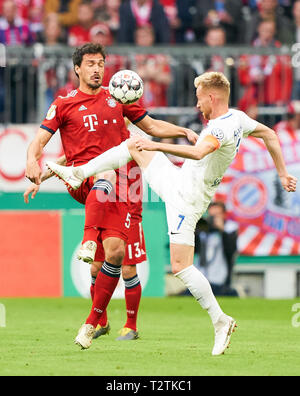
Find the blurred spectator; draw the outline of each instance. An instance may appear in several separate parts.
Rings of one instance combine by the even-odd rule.
[[[45,0],[14,0],[17,10],[17,14],[16,16],[21,18],[24,20],[29,20],[30,18],[30,14],[32,9],[38,7],[43,7],[45,2]],[[6,0],[0,0],[0,15],[2,15],[3,11],[3,4]]]
[[[160,0],[160,2],[162,5],[164,9],[166,15],[168,19],[170,26],[171,30],[176,29],[179,27],[180,22],[178,18],[178,12],[176,2],[176,0]]]
[[[299,43],[300,43],[300,0],[296,0],[293,7],[294,26],[293,30],[294,36],[294,42]],[[298,100],[299,98],[300,100],[300,66],[299,64],[294,66],[294,77],[293,94],[293,98]]]
[[[28,13],[28,18],[29,26],[30,30],[34,37],[34,38],[36,42],[37,35],[38,33],[43,31],[44,27],[43,23],[44,15],[44,4],[45,0],[30,0],[30,5],[27,15]]]
[[[278,136],[282,144],[286,142],[295,141],[299,141],[300,119],[300,101],[291,101],[287,107],[286,119],[281,121],[276,124],[273,128],[278,134]]]
[[[207,47],[216,48],[215,54],[206,56],[203,56],[199,59],[191,64],[193,68],[195,75],[194,77],[201,74],[206,71],[213,71],[224,72],[225,65],[225,61],[224,57],[218,54],[217,48],[222,47],[226,44],[226,34],[224,29],[219,26],[215,26],[217,27],[212,27],[208,29],[205,35],[204,41]]]
[[[66,44],[67,39],[66,32],[62,27],[60,24],[58,14],[54,13],[50,13],[45,17],[44,22],[44,29],[43,31],[38,33],[37,36],[37,41],[43,44],[48,46],[62,44]]]
[[[75,73],[73,69],[70,69],[68,73],[68,79],[66,83],[63,87],[59,88],[54,95],[54,99],[58,97],[59,96],[65,97],[69,93],[74,90],[78,88],[79,82],[79,80]]]
[[[30,31],[29,24],[17,16],[17,6],[13,0],[5,0],[2,5],[2,16],[0,19],[0,43],[7,45],[31,45],[34,41],[33,37]]]
[[[224,29],[220,27],[213,27],[215,28],[210,28],[207,32],[205,38],[205,42],[208,47],[223,47],[226,43],[226,34]],[[205,65],[205,71],[216,71],[224,73],[224,59],[222,56],[218,55],[216,50],[216,54],[211,56]]]
[[[170,41],[170,29],[168,20],[162,6],[158,0],[125,0],[121,5],[119,10],[120,18],[120,26],[118,38],[118,42],[123,43],[134,43],[134,36],[136,28],[151,24],[152,25],[155,36],[154,44],[169,43]]]
[[[192,18],[191,11],[192,5],[195,5],[195,0],[160,0],[160,1],[164,8],[166,15],[168,19],[171,31],[171,41],[176,43],[191,42],[195,41],[195,34],[191,27],[192,23]]]
[[[223,47],[226,43],[226,34],[224,29],[220,27],[213,27],[209,29],[208,30],[205,37],[205,42],[208,47]]]
[[[221,26],[225,30],[228,43],[235,43],[242,39],[240,32],[242,28],[242,5],[240,0],[197,0],[196,7],[197,5],[197,11],[194,22],[194,27],[196,31],[198,40],[201,41],[205,34],[206,30],[212,27]]]
[[[280,6],[285,14],[290,17],[291,16],[292,0],[279,0],[278,2]],[[247,6],[252,10],[257,10],[260,6],[261,0],[243,0],[243,4]]]
[[[258,105],[283,105],[289,101],[291,97],[293,76],[292,73],[291,61],[289,56],[281,55],[276,56],[274,55],[250,55],[252,56],[245,55],[240,58],[240,65],[238,70],[240,83],[245,89],[244,96],[241,100],[249,102],[256,101]],[[281,45],[275,38],[275,22],[271,20],[260,22],[258,29],[258,37],[255,41],[256,47],[277,47]]]
[[[43,24],[44,6],[45,0],[16,0],[14,1],[16,8],[16,17],[28,22],[30,31],[35,39],[35,36],[38,32],[43,30]],[[0,0],[0,15],[3,15],[3,4],[6,0]]]
[[[97,43],[104,45],[105,47],[109,46],[113,44],[113,37],[109,28],[106,24],[102,23],[96,23],[90,30],[90,42]]]
[[[293,36],[292,21],[287,17],[282,14],[278,5],[278,0],[261,0],[259,5],[259,9],[255,11],[250,19],[246,24],[245,38],[245,42],[249,44],[257,37],[258,31],[258,26],[262,21],[267,20],[274,19],[276,26],[276,37],[280,42],[284,44],[286,43],[291,44],[293,41]]]
[[[226,221],[226,208],[223,202],[215,201],[210,204],[207,211],[207,217],[200,220],[196,226],[195,239],[195,252],[198,260],[195,264],[208,279],[215,295],[227,295],[238,296],[236,290],[231,288],[232,274],[237,254],[237,248],[238,228],[237,224],[231,221]]]
[[[95,23],[93,8],[88,0],[86,0],[81,2],[78,6],[77,24],[70,27],[68,33],[68,44],[71,46],[80,46],[90,41],[90,30]]]
[[[58,14],[54,13],[50,13],[45,17],[44,24],[44,30],[37,35],[37,41],[47,46],[52,46],[66,44],[67,38],[65,29],[63,29],[60,23]],[[44,63],[45,81],[46,86],[45,93],[45,112],[49,107],[55,97],[55,92],[57,91],[59,84],[58,77],[58,59],[54,57]]]
[[[293,6],[293,12],[294,30],[293,28],[294,34],[294,41],[299,43],[300,41],[300,0],[296,0]]]
[[[175,0],[177,12],[176,22],[172,27],[174,31],[175,35],[175,43],[182,43],[186,42],[188,43],[196,41],[196,37],[195,32],[192,27],[193,25],[193,21],[196,11],[196,0]]]
[[[120,18],[119,9],[121,4],[121,0],[104,0],[99,8],[96,7],[98,1],[96,0],[97,1],[91,3],[94,8],[97,21],[105,23],[109,28],[114,37],[115,40],[116,38],[119,30],[120,24]]]
[[[164,55],[156,54],[151,55],[145,54],[138,54],[135,56],[136,70],[144,82],[144,94],[140,100],[140,104],[145,107],[163,107],[168,105],[167,100],[167,94],[168,88],[172,80],[170,67],[169,65],[170,61],[168,57]],[[137,28],[135,34],[135,45],[142,47],[151,47],[154,43],[154,32],[152,26],[143,26]]]
[[[59,20],[60,24],[64,27],[67,27],[73,25],[77,23],[78,7],[79,3],[80,5],[81,0],[46,0],[45,5],[45,10],[46,14],[51,13],[57,13],[59,16]]]
[[[274,20],[270,19],[271,20],[263,20],[258,26],[258,35],[256,39],[254,40],[252,45],[255,47],[280,47],[281,43],[275,38],[276,32],[276,25]]]

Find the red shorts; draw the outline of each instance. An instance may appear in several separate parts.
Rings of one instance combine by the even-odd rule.
[[[113,232],[117,233],[116,237],[121,237],[126,243],[128,238],[127,236],[130,225],[130,212],[131,206],[126,202],[110,202],[109,200],[100,204],[100,210],[97,205],[96,209],[91,209],[96,211],[101,210],[101,215],[97,216],[97,215],[94,216],[95,222],[92,222],[91,226],[104,230],[107,232]],[[82,204],[86,204],[87,199],[92,188],[94,184],[94,178],[90,177],[84,181],[78,190],[68,189],[68,191],[73,198],[77,201]],[[101,239],[104,240],[103,235],[103,231]]]
[[[127,238],[128,237],[125,256],[123,261],[123,265],[135,265],[140,263],[146,260],[146,253],[145,240],[142,225],[141,223],[135,223],[137,224],[132,224],[128,232]],[[118,237],[122,239],[120,234],[112,232],[109,230],[101,230],[99,236],[97,245],[97,249],[95,257],[95,261],[103,262],[105,259],[105,255],[102,243],[102,241],[109,237]]]
[[[144,235],[141,222],[131,221],[130,210],[130,206],[124,202],[108,202],[102,203],[105,214],[104,219],[102,220],[97,242],[97,250],[95,256],[95,261],[103,262],[106,259],[102,242],[109,237],[115,237],[124,240],[127,244],[123,265],[135,265],[146,260],[146,252]],[[68,191],[73,198],[81,204],[85,204],[88,195],[94,184],[94,177],[90,177],[81,184],[80,188],[76,190],[68,189]]]
[[[75,190],[71,189],[73,188],[68,187],[68,191],[71,196],[78,202],[84,205],[86,201],[88,195],[94,184],[94,178],[93,176],[84,180],[79,189]]]

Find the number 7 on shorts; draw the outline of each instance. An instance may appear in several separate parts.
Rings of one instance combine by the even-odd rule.
[[[177,232],[179,230],[182,224],[184,219],[186,218],[184,217],[186,216],[182,215],[177,216],[180,218],[180,221],[177,228]]]

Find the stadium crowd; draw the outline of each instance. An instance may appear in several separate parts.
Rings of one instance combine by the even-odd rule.
[[[135,44],[136,28],[151,26],[154,33],[154,44],[169,43],[177,44],[188,42],[205,43],[206,32],[213,28],[218,27],[224,31],[227,43],[232,44],[243,43],[257,45],[271,45],[290,44],[294,42],[299,34],[299,1],[292,6],[292,0],[142,0],[0,0],[0,42],[9,45],[28,45],[39,42],[51,45],[59,43],[64,43],[73,46],[77,46],[89,41],[104,40],[106,45],[124,43]],[[274,40],[267,42],[258,40],[260,23],[267,20],[274,22]]]

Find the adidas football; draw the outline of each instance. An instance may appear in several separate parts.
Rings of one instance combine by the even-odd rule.
[[[120,103],[125,104],[130,104],[136,102],[142,96],[143,92],[143,82],[141,78],[140,78],[138,74],[131,70],[121,70],[113,75],[109,83],[109,91],[111,95],[114,99]]]

